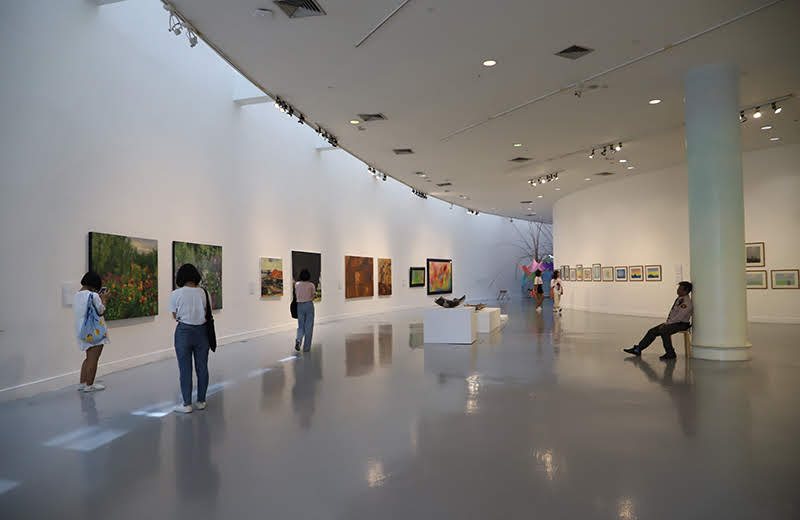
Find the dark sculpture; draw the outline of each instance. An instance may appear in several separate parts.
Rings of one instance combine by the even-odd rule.
[[[448,300],[442,297],[436,298],[435,303],[445,308],[454,308],[458,306],[465,300],[466,296],[464,295],[461,297],[456,299]]]

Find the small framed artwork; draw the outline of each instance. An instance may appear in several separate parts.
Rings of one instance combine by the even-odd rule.
[[[752,270],[750,271],[746,271],[746,289],[767,289],[767,270]]]
[[[579,265],[576,265],[576,276],[575,280],[578,281],[582,281],[583,279],[583,268],[581,264],[577,264]]]
[[[569,275],[569,280],[572,281],[576,281],[577,279],[577,275],[576,268],[570,268]]]
[[[628,270],[627,266],[616,266],[614,269],[615,274],[614,279],[619,282],[623,282],[628,280]]]
[[[592,265],[592,277],[593,281],[601,281],[602,279],[602,269],[601,264],[597,263]]]
[[[746,263],[746,267],[765,267],[765,246],[764,242],[745,243]]]
[[[662,265],[645,265],[645,276],[647,281],[662,281]]]
[[[592,268],[587,266],[588,267],[583,267],[583,281],[592,281],[593,268],[592,270]]]
[[[614,267],[606,266],[602,268],[602,281],[607,282],[613,282],[615,277]]]
[[[637,266],[629,266],[629,281],[644,281],[644,270],[643,266],[639,265]]]
[[[410,267],[410,276],[409,287],[425,287],[426,271],[426,267]]]
[[[559,275],[562,280],[568,280],[569,278],[569,266],[567,265],[562,265],[559,271]]]
[[[800,287],[798,284],[800,276],[800,270],[796,269],[784,269],[782,270],[772,270],[770,271],[772,283],[772,289],[797,289]]]

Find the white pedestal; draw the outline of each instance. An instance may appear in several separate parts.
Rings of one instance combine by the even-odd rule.
[[[501,322],[500,313],[500,308],[495,308],[487,307],[476,312],[477,317],[478,331],[480,333],[489,333],[500,327]]]
[[[477,339],[477,318],[473,308],[465,307],[452,309],[438,308],[433,308],[424,310],[424,343],[473,344]]]

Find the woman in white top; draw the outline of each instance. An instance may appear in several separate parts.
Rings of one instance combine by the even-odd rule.
[[[544,299],[543,282],[541,275],[542,274],[540,270],[536,270],[535,273],[534,285],[534,289],[536,304],[536,308],[537,312],[540,311],[543,304]]]
[[[92,271],[88,271],[81,280],[81,289],[74,295],[73,306],[75,318],[75,328],[79,349],[87,354],[81,366],[79,391],[91,392],[105,389],[103,385],[95,383],[95,379],[99,358],[102,352],[104,344],[109,342],[107,336],[91,341],[81,337],[81,330],[86,319],[90,297],[97,313],[100,317],[100,324],[104,325],[105,304],[110,294],[105,288],[101,289],[102,281],[99,275]]]
[[[307,269],[303,269],[299,275],[299,281],[295,283],[294,289],[297,300],[297,309],[298,325],[295,346],[295,350],[299,351],[302,341],[304,353],[310,351],[312,342],[314,319],[315,315],[313,301],[316,294],[316,287],[314,283],[310,282],[310,274]]]
[[[176,276],[176,284],[179,288],[173,291],[170,296],[168,308],[178,322],[175,332],[175,347],[179,368],[183,405],[176,406],[175,411],[182,413],[192,413],[192,358],[194,358],[194,364],[197,375],[197,401],[194,408],[201,410],[206,409],[206,395],[209,381],[208,364],[209,346],[206,325],[207,292],[199,284],[202,278],[196,267],[191,264],[184,264],[179,269]]]
[[[552,285],[551,290],[554,303],[553,304],[553,312],[561,314],[562,310],[560,303],[561,298],[563,294],[563,286],[561,280],[561,276],[560,271],[555,271],[553,275]]]

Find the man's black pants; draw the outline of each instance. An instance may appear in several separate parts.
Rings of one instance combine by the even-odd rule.
[[[684,322],[674,323],[669,324],[663,323],[654,327],[647,331],[647,332],[638,345],[639,350],[642,351],[648,347],[654,341],[656,337],[660,336],[666,353],[674,353],[674,350],[671,339],[672,334],[690,329],[691,324]]]

